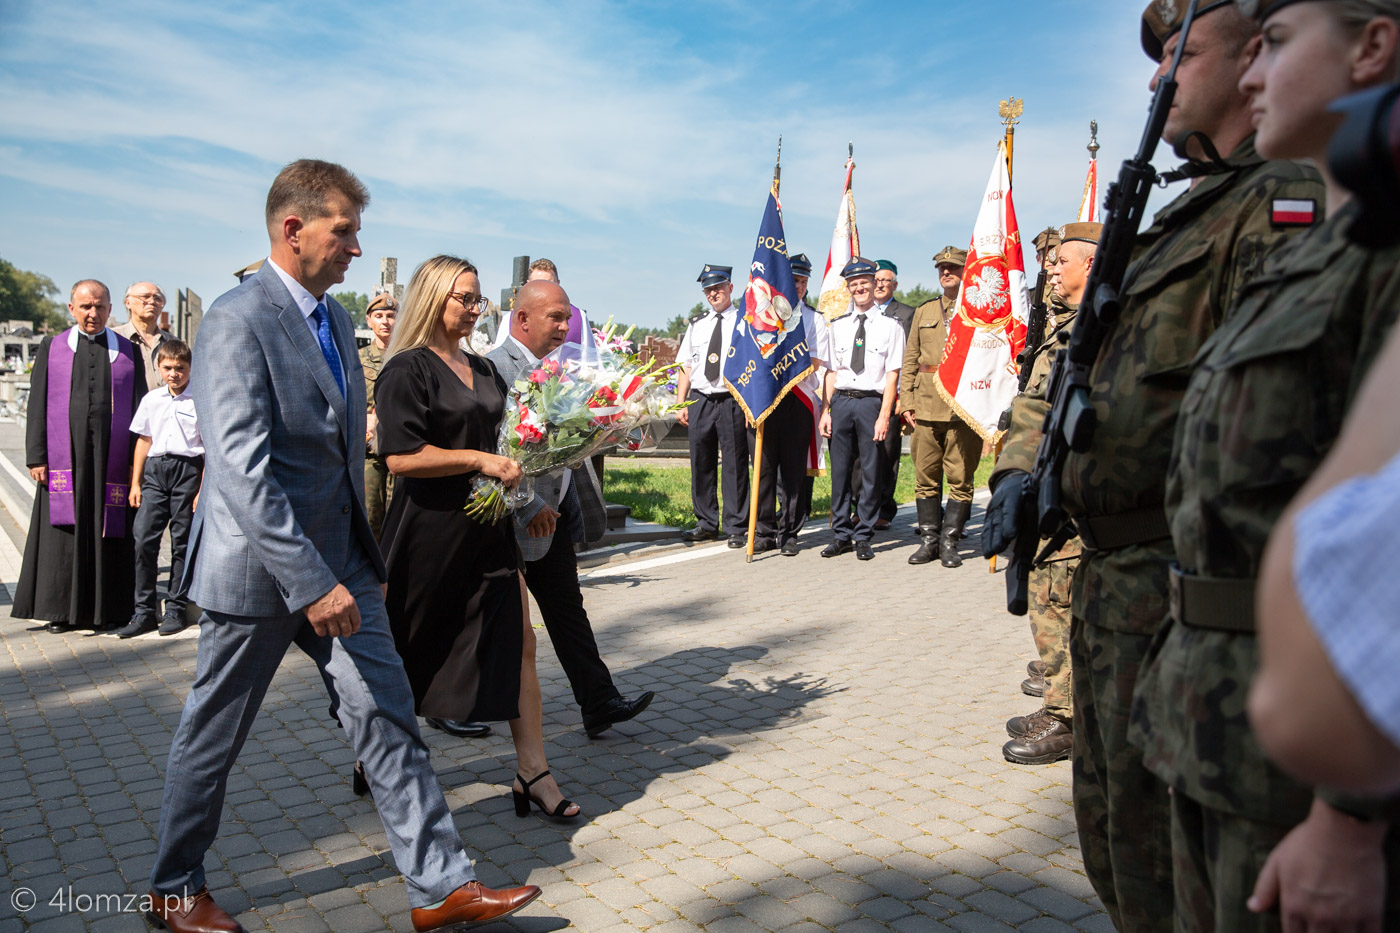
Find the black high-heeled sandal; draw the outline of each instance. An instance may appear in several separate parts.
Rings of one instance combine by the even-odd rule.
[[[546,815],[559,820],[573,820],[582,815],[582,810],[572,814],[564,812],[576,804],[565,798],[551,811],[529,791],[531,786],[552,773],[548,769],[527,782],[517,771],[515,777],[521,784],[525,791],[516,791],[512,786],[512,794],[516,816],[525,817],[530,814],[532,801]]]
[[[361,761],[357,760],[354,767],[353,774],[352,788],[354,793],[359,797],[372,796],[371,790],[367,780],[363,765]]]

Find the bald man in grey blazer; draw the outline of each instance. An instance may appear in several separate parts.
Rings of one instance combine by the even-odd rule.
[[[497,891],[478,884],[418,730],[411,692],[383,610],[385,569],[362,506],[365,408],[363,379],[349,316],[327,293],[360,253],[357,236],[368,192],[348,169],[329,163],[303,159],[284,168],[268,193],[266,213],[272,254],[259,271],[216,301],[205,315],[195,349],[192,384],[206,448],[205,478],[189,549],[191,596],[203,609],[196,676],[168,757],[148,917],[155,925],[181,933],[243,929],[215,903],[205,887],[204,855],[218,832],[228,775],[284,653],[293,643],[314,660],[338,701],[338,717],[365,768],[397,867],[407,882],[415,930],[490,920],[514,911],[540,894],[534,885]]]
[[[587,461],[577,469],[558,471],[535,479],[534,498],[513,512],[517,539],[525,561],[524,574],[530,593],[534,596],[547,631],[579,705],[586,734],[595,739],[616,724],[631,719],[646,709],[655,695],[651,690],[629,699],[619,693],[599,652],[581,594],[574,543],[599,540],[606,529],[606,514],[599,483]],[[566,341],[572,309],[567,294],[555,283],[533,280],[518,291],[508,325],[511,335],[487,355],[508,386]]]

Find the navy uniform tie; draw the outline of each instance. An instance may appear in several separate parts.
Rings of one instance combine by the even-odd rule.
[[[311,316],[317,327],[317,336],[321,351],[330,369],[340,393],[344,398],[345,392],[344,378],[338,354],[333,342],[327,309],[324,303],[318,303]]]

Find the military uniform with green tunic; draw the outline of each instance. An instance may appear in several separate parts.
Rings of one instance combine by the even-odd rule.
[[[1166,505],[1176,560],[1171,572],[1171,612],[1140,674],[1130,738],[1143,749],[1145,765],[1174,789],[1172,838],[1177,867],[1178,912],[1212,920],[1222,930],[1260,925],[1244,905],[1270,851],[1309,813],[1314,791],[1283,774],[1265,758],[1246,717],[1246,696],[1259,661],[1253,610],[1254,588],[1267,539],[1282,513],[1331,449],[1363,378],[1400,312],[1400,245],[1373,252],[1348,241],[1344,232],[1356,213],[1353,204],[1272,255],[1262,271],[1246,286],[1229,318],[1202,348],[1184,395],[1166,487]],[[1320,793],[1323,800],[1347,812],[1369,817],[1400,814],[1383,803]],[[1400,836],[1393,828],[1387,838],[1388,890],[1400,892]],[[1392,898],[1384,929],[1400,929],[1400,905]],[[1299,702],[1306,702],[1306,685],[1300,685]]]
[[[389,500],[392,494],[393,479],[386,465],[377,453],[375,444],[367,442],[364,472],[364,478],[367,516],[371,527],[377,539],[380,533]],[[385,350],[378,348],[372,342],[359,350],[359,355],[364,371],[368,414],[373,414],[375,410],[374,393],[374,383],[383,364]]]
[[[1225,156],[1226,160],[1156,214],[1152,226],[1139,233],[1121,292],[1122,312],[1090,372],[1090,398],[1099,422],[1088,451],[1069,454],[1062,473],[1062,503],[1074,518],[1085,551],[1073,578],[1071,650],[1074,703],[1074,802],[1086,872],[1116,926],[1122,930],[1170,930],[1173,906],[1169,798],[1164,784],[1143,765],[1141,753],[1127,741],[1127,723],[1138,671],[1155,631],[1167,617],[1168,569],[1175,558],[1163,504],[1173,433],[1194,356],[1274,249],[1304,228],[1275,225],[1273,208],[1278,200],[1322,200],[1323,190],[1317,172],[1298,163],[1260,159],[1249,136]],[[1144,13],[1144,46],[1160,62],[1162,45],[1178,30],[1185,5],[1153,3]]]
[[[937,370],[941,361],[947,333],[947,320],[955,312],[956,300],[941,295],[917,307],[908,334],[901,372],[897,408],[901,414],[911,411],[915,420],[911,445],[916,478],[916,505],[922,546],[908,562],[926,563],[939,556],[945,568],[961,565],[957,544],[971,510],[975,473],[982,455],[983,439],[953,411],[937,390]],[[967,251],[948,246],[933,257],[935,265],[965,266]],[[945,474],[950,485],[947,509],[942,508],[942,485]]]

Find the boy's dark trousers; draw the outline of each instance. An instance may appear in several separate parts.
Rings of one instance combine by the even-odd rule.
[[[156,584],[161,537],[168,523],[171,535],[171,572],[164,618],[184,619],[187,601],[179,585],[184,573],[186,548],[193,515],[193,501],[199,489],[203,459],[167,454],[146,460],[141,484],[142,498],[134,523],[133,534],[135,546],[135,617],[155,619],[159,616]]]

